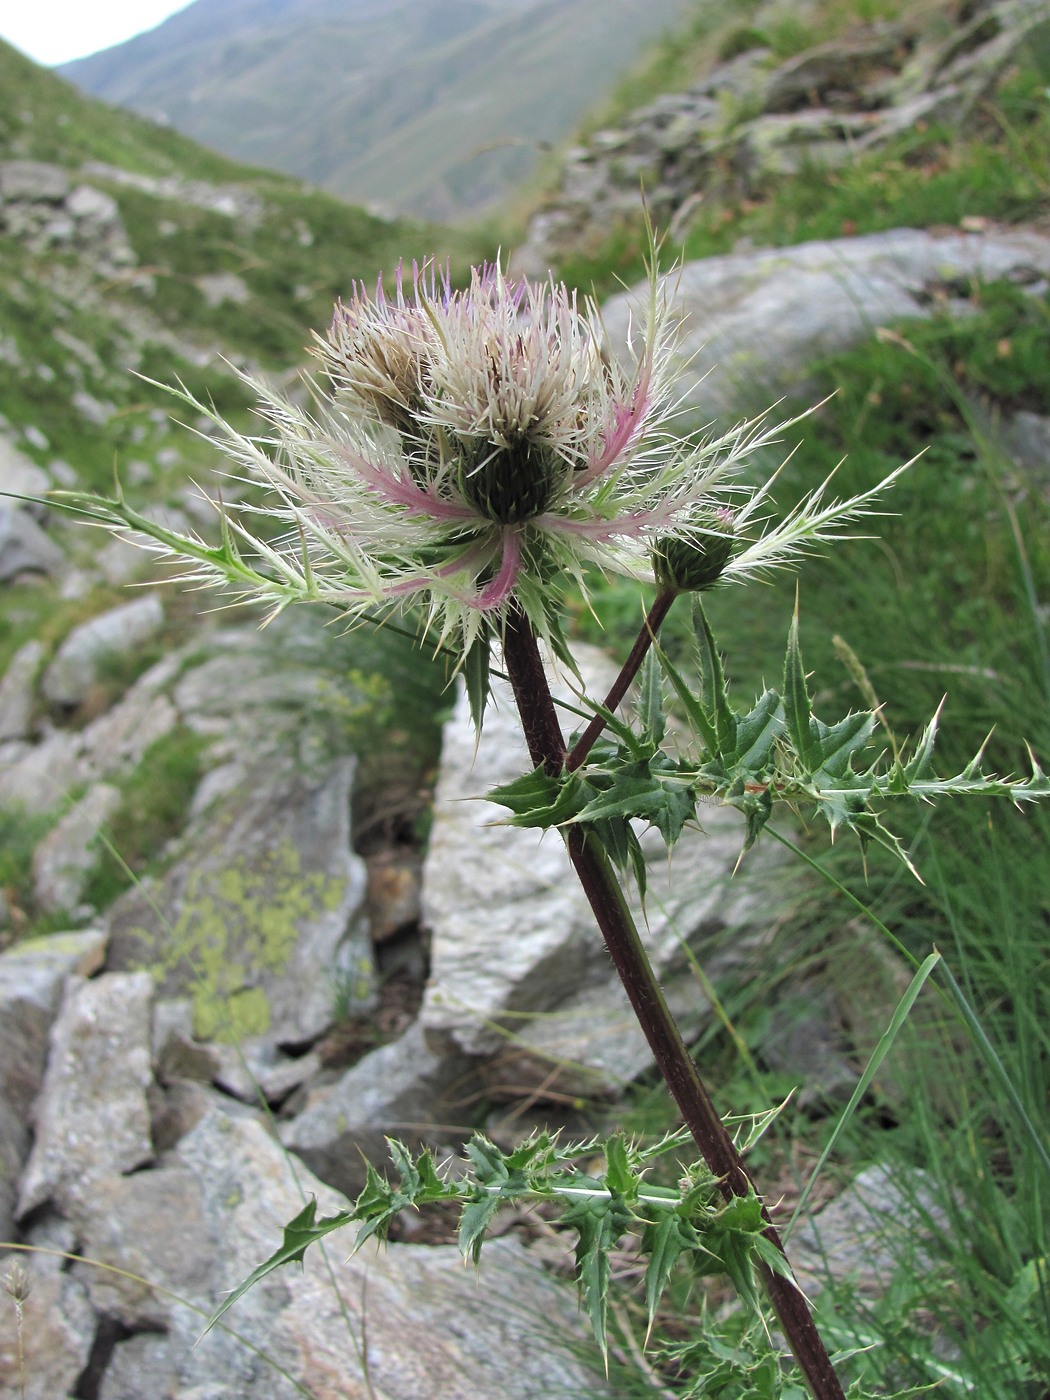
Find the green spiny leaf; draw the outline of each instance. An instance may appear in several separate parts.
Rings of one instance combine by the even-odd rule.
[[[693,596],[693,618],[701,671],[701,696],[704,707],[713,722],[717,738],[717,751],[730,762],[737,757],[736,716],[729,703],[726,681],[716,644],[699,597]]]
[[[810,720],[815,738],[814,748],[819,756],[819,767],[812,771],[811,776],[816,780],[838,780],[850,772],[850,761],[853,755],[868,746],[876,722],[874,714],[867,712],[857,712],[830,726],[826,726],[816,719]]]
[[[478,1264],[485,1233],[493,1217],[504,1202],[503,1198],[496,1192],[479,1195],[463,1204],[458,1234],[458,1245],[464,1259],[470,1258],[473,1263]]]
[[[610,1191],[629,1200],[636,1195],[639,1183],[630,1163],[626,1138],[622,1133],[615,1133],[604,1144],[606,1163],[605,1183]]]
[[[813,772],[819,765],[819,757],[815,750],[815,737],[811,729],[811,704],[799,646],[797,606],[791,623],[785,660],[784,685],[784,708],[787,731],[795,752],[802,761],[805,772]]]
[[[656,748],[663,741],[666,725],[664,699],[659,667],[657,659],[650,650],[644,661],[639,682],[639,698],[638,707],[645,739]]]
[[[292,1262],[303,1262],[305,1252],[309,1245],[353,1221],[356,1214],[352,1211],[316,1220],[317,1201],[312,1199],[284,1229],[281,1246],[224,1300],[207,1322],[205,1335],[234,1303],[256,1283],[279,1267]]]
[[[649,1257],[645,1278],[646,1305],[648,1313],[648,1325],[651,1330],[657,1307],[674,1267],[682,1253],[703,1248],[696,1231],[677,1211],[662,1213],[657,1221],[647,1226],[643,1234],[642,1253]]]
[[[609,1253],[631,1224],[631,1215],[621,1201],[612,1197],[578,1200],[561,1217],[560,1222],[576,1230],[578,1238],[575,1252],[577,1279],[594,1333],[603,1355],[607,1357],[607,1299],[609,1283]]]
[[[716,757],[719,753],[718,737],[714,726],[703,706],[683,678],[664,653],[657,646],[656,650],[662,667],[669,679],[682,705],[691,728],[700,740],[708,755]]]
[[[474,1166],[478,1183],[502,1187],[508,1180],[509,1176],[505,1156],[496,1145],[480,1134],[476,1133],[467,1144],[466,1153]]]
[[[773,762],[775,741],[783,734],[785,725],[783,707],[780,696],[775,690],[767,689],[747,715],[738,717],[737,726],[737,744],[738,748],[737,771],[757,777],[767,772]]]
[[[480,735],[490,691],[490,641],[487,633],[482,632],[473,642],[467,651],[463,661],[463,673],[471,716],[476,732]]]

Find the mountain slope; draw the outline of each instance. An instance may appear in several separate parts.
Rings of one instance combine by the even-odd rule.
[[[133,369],[167,384],[180,378],[237,412],[247,401],[228,364],[250,364],[283,374],[301,363],[310,328],[322,328],[355,278],[370,281],[404,257],[451,256],[454,269],[482,250],[430,226],[384,221],[292,179],[237,164],[131,114],[106,107],[0,43],[0,438],[48,475],[47,485],[105,488],[128,461],[139,462],[136,493],[144,503],[178,497],[188,472],[210,457],[208,446],[169,426],[170,398],[131,376]]]
[[[329,0],[198,0],[154,30],[107,51],[65,66],[63,73],[91,93],[166,121],[218,150],[306,177],[345,197],[431,218],[449,219],[489,207],[534,170],[540,146],[562,140],[635,58],[640,47],[683,18],[692,6],[684,0],[528,0],[367,0],[349,8]]]

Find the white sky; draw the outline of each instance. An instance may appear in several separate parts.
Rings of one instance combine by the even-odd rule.
[[[37,62],[50,67],[117,44],[155,26],[176,11],[185,7],[189,0],[0,0],[0,36]]]

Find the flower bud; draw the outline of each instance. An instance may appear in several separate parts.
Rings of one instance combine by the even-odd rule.
[[[463,445],[460,487],[465,498],[478,512],[489,520],[501,524],[516,524],[542,514],[553,498],[557,482],[566,469],[563,461],[551,447],[522,438],[499,445],[483,440]]]
[[[657,540],[651,551],[652,566],[658,583],[662,588],[682,592],[699,592],[710,588],[721,575],[732,554],[734,544],[731,521],[725,533],[722,528],[693,532],[686,536],[665,536]]]

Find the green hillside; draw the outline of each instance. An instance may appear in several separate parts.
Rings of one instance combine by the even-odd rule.
[[[826,1148],[815,1200],[830,1200],[871,1165],[893,1186],[874,1233],[842,1247],[850,1271],[828,1280],[814,1307],[822,1332],[861,1396],[1045,1400],[1050,1393],[1050,1229],[1045,1125],[1050,1108],[1048,811],[959,801],[955,807],[913,809],[892,818],[925,883],[879,847],[863,850],[786,819],[780,833],[801,850],[800,874],[767,893],[760,969],[697,982],[718,1013],[694,1052],[722,1107],[747,1116],[786,1103],[748,1158],[785,1220]],[[807,397],[777,408],[784,417],[820,403],[756,469],[778,468],[777,514],[836,471],[834,495],[866,491],[902,462],[922,454],[862,536],[764,589],[711,591],[708,609],[738,704],[766,683],[779,686],[789,620],[796,606],[817,715],[879,707],[886,752],[904,752],[946,694],[937,761],[954,773],[987,741],[986,765],[1005,774],[1050,769],[1050,297],[1044,277],[1023,270],[1009,282],[972,277],[930,286],[927,318],[875,326],[864,341],[808,364]],[[108,490],[114,465],[141,506],[191,513],[188,482],[215,465],[210,443],[168,420],[170,399],[128,372],[185,384],[238,423],[250,420],[247,398],[228,361],[292,380],[311,328],[321,328],[350,283],[431,251],[462,267],[492,250],[420,222],[385,222],[286,177],[235,164],[163,128],[98,103],[0,47],[0,430],[57,484]],[[960,233],[1050,229],[1050,41],[1020,49],[962,120],[912,121],[883,147],[765,174],[714,161],[710,182],[682,191],[667,260],[839,239],[900,226]],[[669,93],[680,95],[715,66],[758,52],[765,72],[820,45],[896,22],[925,26],[941,42],[1039,6],[978,0],[817,0],[803,7],[738,0],[717,13],[697,4],[693,29],[669,40],[580,135],[596,134],[594,164]],[[648,1324],[636,1256],[622,1254],[610,1289],[624,1396],[802,1400],[803,1387],[753,1316],[701,1272],[673,1285],[658,1309],[647,1359],[640,1345]],[[76,622],[128,596],[99,573],[94,532],[48,523],[84,576],[81,590],[18,578],[0,598],[0,667],[31,636],[53,648]],[[179,825],[198,774],[192,745],[139,770],[117,828],[140,871]],[[640,274],[647,235],[635,167],[622,176],[636,207],[562,251],[558,269],[571,284],[606,295]],[[652,590],[594,579],[590,606],[579,600],[568,630],[624,655]],[[673,1125],[664,1089],[641,1082],[617,1100],[556,1105],[653,1140]],[[16,813],[1,830],[0,887],[32,912],[31,852],[54,814],[30,828]],[[413,181],[379,107],[358,156],[405,189]],[[463,44],[440,92],[465,103],[473,77],[490,85],[510,70]],[[660,636],[668,656],[696,672],[693,625],[681,599]],[[414,655],[393,690],[399,728],[372,753],[366,782],[378,790],[390,777],[384,744],[407,744],[401,715]],[[59,171],[37,182],[70,192],[14,199],[8,162],[43,162]],[[902,1026],[891,1020],[915,968],[935,947],[945,959]],[[425,161],[441,163],[441,132],[405,106],[404,125]],[[190,634],[200,597],[176,603],[155,650]],[[754,114],[727,89],[720,116],[727,145]],[[169,789],[178,814],[149,827],[155,786]],[[95,222],[66,218],[79,186],[94,192]],[[332,144],[345,151],[349,109],[332,122]],[[670,1153],[652,1168],[678,1180],[684,1166]],[[247,54],[244,93],[265,101]],[[780,1041],[798,1054],[787,1070],[772,1049]],[[854,1103],[845,1102],[869,1062],[873,1071]],[[522,73],[546,51],[517,51]],[[561,194],[552,189],[539,210],[549,216]],[[827,1064],[845,1074],[825,1093]]]
[[[99,249],[46,229],[47,202],[27,205],[7,217],[46,219],[34,237],[0,236],[0,308],[16,349],[0,390],[0,410],[15,431],[46,425],[49,448],[24,447],[44,467],[54,454],[70,462],[82,484],[101,486],[127,453],[149,458],[167,435],[166,417],[154,422],[163,397],[126,373],[130,369],[168,381],[176,374],[235,404],[241,395],[222,360],[288,370],[301,361],[310,330],[326,325],[335,301],[357,278],[371,282],[381,271],[391,272],[401,258],[450,257],[460,269],[480,250],[465,237],[418,223],[386,222],[290,178],[238,165],[165,128],[97,102],[0,43],[0,161],[43,162],[63,170],[71,190],[82,183],[115,202],[124,249],[119,267],[99,270]],[[110,407],[103,422],[91,422],[70,405],[70,385],[78,381]],[[80,364],[54,335],[55,328],[93,349],[89,364]],[[195,451],[180,434],[178,453],[192,457]]]
[[[288,9],[253,2],[231,13],[224,0],[199,0],[150,33],[63,67],[67,76],[100,97],[166,120],[220,150],[309,178],[343,197],[432,218],[455,219],[491,209],[537,169],[538,151],[563,139],[644,46],[688,13],[686,0],[529,0],[405,1],[362,7],[334,7],[320,0]]]

